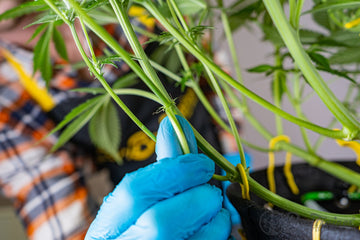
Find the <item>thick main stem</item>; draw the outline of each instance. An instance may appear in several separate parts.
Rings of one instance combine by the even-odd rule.
[[[181,126],[176,117],[172,108],[173,102],[157,75],[150,62],[139,41],[132,27],[125,8],[123,5],[119,5],[116,0],[110,0],[110,3],[114,10],[119,22],[122,27],[126,37],[128,40],[135,54],[135,56],[139,57],[139,62],[145,72],[153,82],[156,87],[161,91],[164,96],[164,100],[163,105],[165,107],[165,111],[169,118],[173,126],[181,146],[184,154],[190,153],[190,149],[187,142],[184,132],[182,130]]]
[[[293,58],[312,87],[328,108],[344,127],[344,134],[346,134],[345,138],[350,139],[356,138],[359,133],[360,125],[356,119],[337,98],[324,81],[318,72],[303,48],[299,39],[295,31],[291,26],[286,17],[279,0],[263,0],[264,3],[275,25],[287,47]]]

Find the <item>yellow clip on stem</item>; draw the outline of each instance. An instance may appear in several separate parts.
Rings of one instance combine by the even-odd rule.
[[[242,164],[237,164],[237,167],[240,173],[240,175],[242,180],[242,184],[240,183],[242,191],[242,195],[243,199],[245,199],[250,200],[249,185],[246,173],[244,168]]]
[[[351,21],[345,24],[344,27],[348,29],[352,28],[360,24],[360,18],[358,18],[356,19]]]
[[[337,144],[342,147],[347,147],[351,149],[355,152],[357,158],[356,159],[356,163],[359,167],[360,165],[360,143],[359,143],[355,141],[346,141],[338,139],[336,139]],[[356,191],[357,187],[356,185],[352,185],[348,190],[349,193],[354,192]]]
[[[17,60],[8,50],[1,48],[0,47],[0,51],[12,68],[14,69],[18,76],[21,83],[32,98],[40,105],[43,110],[48,112],[49,111],[55,106],[55,102],[53,100],[52,96],[47,92],[46,88],[43,88],[38,85],[36,80],[33,78],[27,73],[26,72],[23,67]]]
[[[357,157],[356,161],[357,165],[359,165],[360,167],[360,143],[359,143],[355,141],[347,141],[336,139],[336,141],[338,145],[343,147],[347,147],[353,150],[355,153]]]
[[[320,240],[321,232],[321,228],[324,223],[325,225],[325,222],[324,221],[320,219],[316,219],[314,222],[312,230],[312,240]]]
[[[286,153],[286,158],[284,166],[284,174],[286,178],[288,184],[293,194],[297,195],[298,193],[299,195],[299,190],[295,182],[293,175],[291,171],[291,160],[292,154],[289,152]],[[275,179],[274,175],[275,163],[275,156],[274,152],[269,152],[268,155],[269,161],[269,165],[267,169],[267,174],[270,192],[271,191],[275,193],[276,191]],[[270,149],[274,149],[275,145],[280,141],[290,142],[290,137],[283,135],[282,135],[272,138],[269,143],[269,147]]]

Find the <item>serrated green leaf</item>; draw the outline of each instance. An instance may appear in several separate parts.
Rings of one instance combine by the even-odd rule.
[[[13,8],[8,10],[1,14],[0,15],[0,21],[8,19],[11,19],[23,16],[34,12],[47,6],[44,2],[39,0],[40,1],[36,1],[26,2]]]
[[[249,72],[261,73],[269,71],[273,71],[275,68],[276,67],[266,64],[263,64],[256,66],[247,70]]]
[[[114,105],[110,100],[106,104],[102,105],[98,112],[94,116],[91,120],[89,126],[89,131],[90,137],[93,143],[100,149],[111,156],[114,159],[119,162],[121,162],[121,158],[118,152],[120,143],[120,122],[118,116],[117,111]]]
[[[53,23],[57,21],[59,21],[58,18],[59,17],[55,14],[50,12],[47,12],[47,14],[34,21],[26,26],[24,27],[26,28],[30,27],[34,25],[43,24],[48,24]]]
[[[340,30],[342,31],[337,31],[332,33],[329,37],[330,39],[339,43],[339,46],[359,47],[360,47],[359,34],[354,32],[346,31]]]
[[[134,72],[131,72],[127,74],[123,76],[122,76],[118,79],[115,82],[112,86],[113,89],[115,89],[127,87],[132,86],[138,83],[139,82],[139,78],[138,77]]]
[[[87,88],[79,88],[71,89],[70,91],[85,93],[89,93],[94,95],[99,94],[105,94],[106,92],[107,91],[103,88],[99,88],[89,87]]]
[[[314,52],[310,52],[308,53],[310,58],[319,66],[321,66],[325,68],[330,68],[330,65],[328,59],[322,55],[318,53]]]
[[[34,72],[38,70],[40,70],[42,78],[43,78],[47,85],[48,85],[52,76],[52,67],[50,55],[50,42],[53,30],[53,24],[49,24],[48,28],[46,30],[42,36],[41,36],[34,49]]]
[[[336,9],[336,10],[340,9],[351,8],[355,8],[360,7],[360,1],[356,0],[327,0],[327,1],[317,5],[310,10],[305,12],[304,14],[311,13],[313,13],[321,11],[332,10]]]
[[[30,42],[42,32],[43,32],[44,28],[45,30],[47,26],[47,24],[43,24],[41,25],[40,25],[36,28],[34,32],[30,38],[27,42]]]
[[[85,102],[72,109],[64,118],[61,122],[56,125],[56,127],[51,130],[44,138],[45,138],[53,134],[63,128],[69,123],[82,114],[86,111],[92,108],[96,105],[102,102],[104,102],[105,97],[108,97],[101,95],[103,96],[98,96],[88,100]]]
[[[191,38],[195,41],[204,34],[204,31],[208,29],[213,29],[213,27],[200,25],[201,26],[197,26],[190,29],[189,31]]]
[[[313,30],[305,29],[300,29],[299,33],[300,39],[303,44],[313,44],[319,41],[319,39],[326,37],[321,33]]]
[[[268,40],[269,41],[276,46],[279,47],[285,46],[285,45],[281,37],[276,28],[272,25],[268,25],[263,24],[261,27],[263,31],[264,35],[264,40]]]
[[[175,0],[182,14],[187,15],[192,15],[204,10],[205,9],[207,8],[207,5],[205,1],[203,0]]]
[[[344,48],[342,49],[341,49],[330,57],[329,60],[331,64],[343,64],[360,63],[360,52],[358,48]]]
[[[355,80],[348,75],[347,72],[340,71],[335,69],[329,68],[325,68],[321,66],[318,66],[317,68],[318,70],[327,72],[332,74],[335,75],[339,76],[348,80],[355,84],[357,84]]]
[[[242,3],[240,7],[230,8],[228,9],[230,10],[229,17],[229,21],[231,30],[234,31],[243,26],[253,18],[254,13],[258,13],[260,11],[264,11],[265,9],[262,4],[262,1],[257,1],[257,2],[249,4],[245,6],[244,7]]]
[[[56,49],[58,53],[63,59],[68,60],[68,56],[66,47],[65,42],[60,32],[55,28],[54,27],[53,36],[53,41]]]
[[[61,134],[58,140],[54,146],[52,147],[51,151],[55,151],[60,147],[70,140],[86,123],[90,121],[90,120],[95,114],[98,111],[102,104],[98,103],[94,106],[94,107],[89,109],[84,112],[79,116],[72,122],[71,122]]]

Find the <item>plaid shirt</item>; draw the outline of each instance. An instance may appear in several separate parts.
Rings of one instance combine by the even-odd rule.
[[[0,54],[0,179],[1,189],[4,195],[13,200],[14,206],[24,225],[30,239],[82,239],[91,220],[92,216],[87,205],[88,199],[88,193],[82,180],[82,173],[76,169],[74,154],[70,149],[64,148],[54,153],[49,153],[50,148],[56,142],[57,137],[53,135],[39,143],[39,140],[48,134],[54,126],[53,122],[29,94],[18,80],[17,75],[7,61]],[[31,68],[32,54],[23,50],[2,43],[0,47],[9,51],[29,73]],[[51,92],[56,103],[67,97],[67,93],[58,90],[69,85],[69,80],[65,73],[55,81]]]
[[[51,131],[55,124],[43,108],[26,89],[19,79],[19,74],[5,57],[6,53],[21,66],[22,70],[31,76],[33,61],[33,53],[0,41],[0,184],[2,194],[13,201],[16,211],[24,226],[29,239],[53,240],[68,239],[83,239],[89,225],[93,219],[97,210],[94,203],[90,198],[84,182],[83,164],[91,159],[80,149],[69,143],[54,153],[50,153],[50,149],[57,142],[57,135],[52,135],[40,142],[39,141]],[[51,83],[49,94],[56,105],[67,99],[75,97],[78,93],[66,91],[70,89],[98,84],[81,81],[69,65],[60,71],[56,71]],[[129,70],[128,66],[119,61],[116,75],[109,66],[105,66],[104,75],[110,83],[123,73]],[[123,45],[127,48],[125,39],[120,29],[110,25],[106,28]],[[135,23],[148,29],[151,25],[148,20],[144,27],[138,19],[132,19]],[[39,86],[44,85],[44,81],[36,74],[34,78]],[[98,42],[97,51],[101,53],[104,43]],[[139,36],[141,43],[147,39],[143,36]]]

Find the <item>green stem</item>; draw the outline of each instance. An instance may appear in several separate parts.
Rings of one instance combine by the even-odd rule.
[[[235,88],[254,101],[265,108],[298,125],[303,126],[313,131],[326,136],[333,138],[338,138],[342,139],[348,136],[346,131],[340,131],[330,130],[314,124],[295,117],[288,113],[278,108],[269,102],[259,96],[235,80],[225,72],[217,65],[213,61],[208,58],[202,53],[184,36],[168,22],[166,18],[162,16],[162,15],[154,4],[150,1],[141,2],[145,8],[179,41],[184,47],[196,57],[207,66],[217,75],[224,80],[230,84]]]
[[[189,32],[189,29],[186,22],[181,13],[180,9],[178,7],[177,2],[176,4],[175,0],[168,0],[168,2],[170,2],[169,7],[174,10],[177,17],[180,21],[185,31],[185,32]],[[181,30],[181,27],[180,28]]]
[[[152,132],[136,117],[126,105],[127,104],[123,103],[106,81],[101,74],[100,74],[89,60],[83,48],[79,39],[75,28],[73,24],[70,24],[69,26],[77,47],[83,59],[90,70],[96,77],[102,85],[104,88],[114,100],[123,110],[134,122],[140,129],[146,133],[149,137],[150,138],[155,141],[157,139],[156,138]]]
[[[240,67],[240,65],[232,34],[229,21],[228,16],[226,13],[224,8],[222,8],[221,13],[221,17],[224,29],[224,31],[228,44],[229,49],[232,59],[237,79],[242,85],[243,83],[243,79]],[[242,97],[242,102],[243,106],[247,106],[246,99],[243,95]],[[222,0],[220,3],[222,7]]]
[[[285,150],[294,154],[303,159],[311,165],[318,168],[323,170],[328,173],[344,181],[355,185],[360,187],[360,174],[337,163],[328,161],[312,153],[307,152],[295,145],[290,143],[283,142],[279,142],[277,145],[280,149]]]
[[[207,66],[204,66],[207,73],[209,77],[211,82],[215,89],[215,91],[221,102],[226,115],[228,120],[234,137],[237,145],[240,156],[241,163],[246,170],[246,167],[247,169],[245,156],[238,130],[235,122],[233,118],[229,107],[226,99],[219,84],[216,80],[213,74],[209,69]]]
[[[142,90],[130,88],[122,88],[120,89],[116,89],[114,90],[115,94],[120,95],[133,95],[143,97],[158,103],[161,104],[161,103],[157,97],[153,94],[149,92]]]
[[[280,91],[282,78],[281,80],[281,74],[284,74],[279,70],[275,70],[274,75],[273,84],[273,89],[274,105],[278,107],[279,108],[281,108],[281,102],[282,94]],[[283,128],[282,119],[279,115],[275,114],[275,120],[277,132],[277,135],[282,135],[283,133]],[[279,48],[277,48],[275,52],[275,67],[281,67],[282,63],[280,55]]]
[[[192,76],[191,70],[185,58],[183,51],[181,50],[181,46],[178,44],[176,44],[175,47],[176,52],[183,67],[187,76],[190,76],[190,82],[186,83],[192,88],[199,99],[208,112],[221,127],[229,132],[231,132],[231,131],[224,121],[222,120],[208,101],[205,95],[204,95],[197,82],[196,83]]]
[[[289,97],[290,101],[294,107],[297,114],[299,118],[305,119],[305,117],[302,111],[301,104],[301,94],[302,92],[300,88],[300,75],[298,74],[295,75],[294,84],[294,99],[290,98]],[[302,127],[300,127],[300,129],[304,143],[309,152],[314,152],[307,134],[305,129]]]
[[[310,84],[327,107],[344,127],[343,133],[347,139],[354,139],[359,133],[360,125],[356,119],[336,97],[326,84],[312,63],[301,44],[299,39],[296,33],[287,20],[279,0],[263,0],[264,3],[270,15],[282,38],[295,61]]]
[[[174,6],[176,6],[176,4],[174,5],[169,1],[171,0],[167,0],[168,5],[170,12],[172,16],[172,18],[177,26],[179,31],[181,31],[185,36],[186,32],[183,27],[183,26],[185,26],[180,24],[179,19],[177,16]],[[181,18],[180,19],[181,21]],[[185,25],[186,26],[186,23]]]
[[[245,155],[241,142],[240,136],[228,105],[224,95],[220,86],[215,77],[208,67],[204,64],[205,71],[206,71],[209,77],[211,82],[215,89],[215,91],[221,102],[226,115],[231,127],[232,133],[235,139],[240,156],[241,163],[245,169],[247,168],[246,163]],[[175,1],[173,0],[168,0],[171,1],[172,6],[174,9],[183,26],[185,31],[188,32],[189,28],[182,15]],[[190,68],[184,69],[189,72]],[[194,46],[197,45],[191,40],[189,41],[192,41]],[[178,45],[177,51],[178,50],[180,50]],[[187,66],[187,64],[184,65]],[[181,53],[180,56],[182,55]]]
[[[90,51],[93,63],[94,63],[96,68],[99,69],[100,69],[99,66],[98,61],[96,57],[95,53],[92,46],[90,38],[86,30],[86,25],[85,27],[84,23],[80,17],[79,19],[80,23],[83,30],[83,33],[87,42],[89,51]]]
[[[257,195],[262,197],[266,201],[270,202],[277,206],[290,212],[292,212],[304,217],[311,219],[321,219],[328,223],[338,225],[343,225],[357,227],[360,225],[360,214],[338,214],[320,211],[309,208],[284,198],[270,191],[258,183],[250,177],[248,177],[249,185],[251,191]]]
[[[176,117],[172,108],[174,103],[168,94],[165,88],[158,77],[147,56],[137,37],[135,32],[132,27],[129,19],[127,15],[126,9],[123,4],[118,4],[117,0],[109,0],[112,7],[117,17],[119,22],[122,27],[126,37],[129,42],[136,57],[140,58],[139,62],[145,72],[153,82],[156,87],[161,91],[164,97],[164,102],[162,103],[165,108],[165,111],[169,118],[173,126],[179,141],[184,154],[190,153],[190,149],[187,142],[184,132],[182,130],[181,126]]]
[[[254,117],[250,111],[246,106],[244,107],[243,103],[242,103],[232,90],[227,84],[224,84],[222,85],[224,89],[229,96],[229,97],[232,101],[233,105],[241,110],[242,110],[243,113],[248,122],[256,129],[258,133],[260,133],[263,137],[269,141],[273,138],[273,135]]]
[[[114,92],[103,77],[96,69],[93,65],[89,60],[85,52],[79,39],[75,28],[72,22],[68,21],[66,17],[61,13],[53,3],[51,0],[44,0],[52,9],[52,10],[56,12],[69,27],[71,31],[73,37],[75,41],[77,47],[84,61],[89,68],[91,72],[95,75],[103,86],[104,88],[114,100],[123,110],[134,122],[139,128],[153,140],[155,141],[156,139],[153,133],[142,123],[120,99]]]

